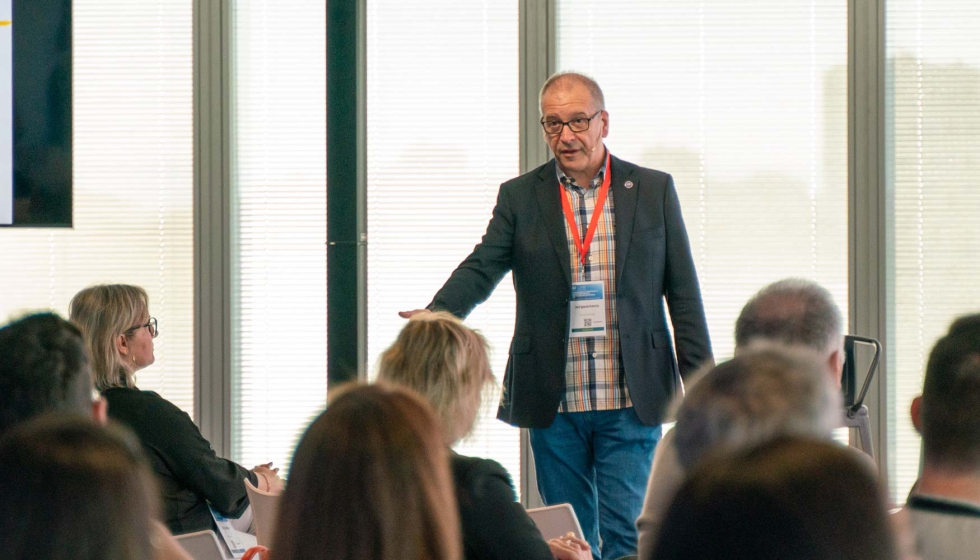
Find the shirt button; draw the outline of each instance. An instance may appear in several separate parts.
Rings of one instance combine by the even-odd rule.
[[[597,357],[597,353],[595,352],[593,352],[592,355],[593,358],[596,358]]]
[[[591,255],[589,255],[588,258],[589,261],[592,261],[593,260],[593,256]]]

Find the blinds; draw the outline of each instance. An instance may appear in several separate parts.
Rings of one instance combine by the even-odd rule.
[[[847,313],[847,3],[843,0],[816,0],[789,3],[777,0],[735,0],[636,2],[627,0],[559,0],[558,5],[558,69],[582,71],[594,77],[603,88],[610,117],[609,150],[620,158],[674,174],[699,276],[716,360],[732,356],[734,320],[748,298],[765,284],[787,276],[809,277],[827,287]]]
[[[887,67],[886,82],[888,185],[894,197],[893,258],[894,295],[889,331],[894,334],[890,346],[890,381],[889,448],[892,496],[902,502],[918,474],[920,441],[908,417],[910,400],[921,392],[925,363],[937,338],[945,334],[952,320],[961,314],[980,312],[980,262],[980,229],[976,213],[980,206],[980,110],[980,5],[970,0],[889,0],[886,18]]]
[[[368,203],[368,354],[371,367],[405,323],[395,312],[424,307],[460,261],[471,251],[484,232],[501,182],[518,175],[518,5],[515,0],[458,2],[450,0],[403,2],[395,0],[367,0]],[[474,310],[466,324],[481,330],[493,345],[492,368],[500,381],[514,322],[514,294],[509,276],[501,282],[489,301]],[[497,404],[495,397],[469,440],[457,447],[461,453],[494,458],[506,467],[520,489],[519,432],[494,419]]]
[[[233,386],[232,391],[233,459],[249,466],[270,461],[287,468],[299,436],[316,414],[323,410],[326,398],[326,108],[325,3],[321,0],[240,0],[233,7],[233,139],[234,222],[233,227]]]
[[[155,341],[156,363],[137,375],[138,387],[155,391],[193,415],[192,186],[192,1],[73,0],[74,193],[74,229],[0,229],[0,318],[30,310],[51,309],[67,317],[69,299],[79,290],[93,283],[129,283],[144,286],[150,297],[150,313],[159,319],[161,334]]]

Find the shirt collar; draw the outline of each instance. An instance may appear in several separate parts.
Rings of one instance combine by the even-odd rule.
[[[955,515],[963,515],[976,517],[980,517],[980,504],[962,500],[953,499],[948,497],[925,494],[913,493],[907,501],[907,505],[913,509]]]
[[[577,184],[575,179],[565,174],[561,168],[556,162],[557,177],[561,185],[562,185],[566,188],[582,188],[582,186]],[[596,188],[600,186],[603,180],[606,169],[605,158],[604,156],[602,165],[595,176],[592,179],[590,184],[591,188]]]

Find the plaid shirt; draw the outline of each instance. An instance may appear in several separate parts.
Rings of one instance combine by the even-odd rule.
[[[572,282],[602,280],[606,310],[606,336],[602,338],[569,338],[565,374],[566,390],[558,412],[576,412],[620,409],[632,406],[621,365],[616,299],[615,272],[614,204],[612,189],[609,189],[589,251],[585,266],[583,265],[567,221],[562,215],[571,260]],[[558,179],[576,217],[579,234],[584,237],[598,197],[598,192],[606,170],[604,164],[591,182],[591,188],[585,190],[557,166]]]

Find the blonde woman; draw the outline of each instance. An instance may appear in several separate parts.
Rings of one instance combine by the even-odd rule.
[[[378,380],[407,387],[420,393],[434,409],[443,426],[445,445],[451,446],[469,434],[473,427],[485,389],[493,383],[485,338],[446,312],[425,312],[414,315],[402,330],[396,340],[380,357]],[[452,451],[449,460],[457,493],[465,560],[488,560],[509,558],[536,559],[592,559],[587,542],[574,538],[555,539],[546,543],[522,506],[518,503],[510,476],[500,464],[492,460],[462,456]]]
[[[270,463],[249,470],[231,461],[219,458],[188,415],[155,392],[138,390],[135,381],[136,372],[152,364],[155,360],[153,339],[160,334],[157,320],[150,316],[148,296],[142,288],[130,285],[93,285],[77,293],[70,303],[70,320],[78,326],[91,353],[93,375],[96,386],[108,403],[109,417],[129,427],[137,434],[150,460],[161,490],[164,521],[172,533],[180,534],[213,528],[213,519],[207,502],[223,516],[238,520],[234,525],[241,530],[248,530],[251,517],[244,482],[246,478],[259,489],[275,491],[282,489],[282,483]]]

